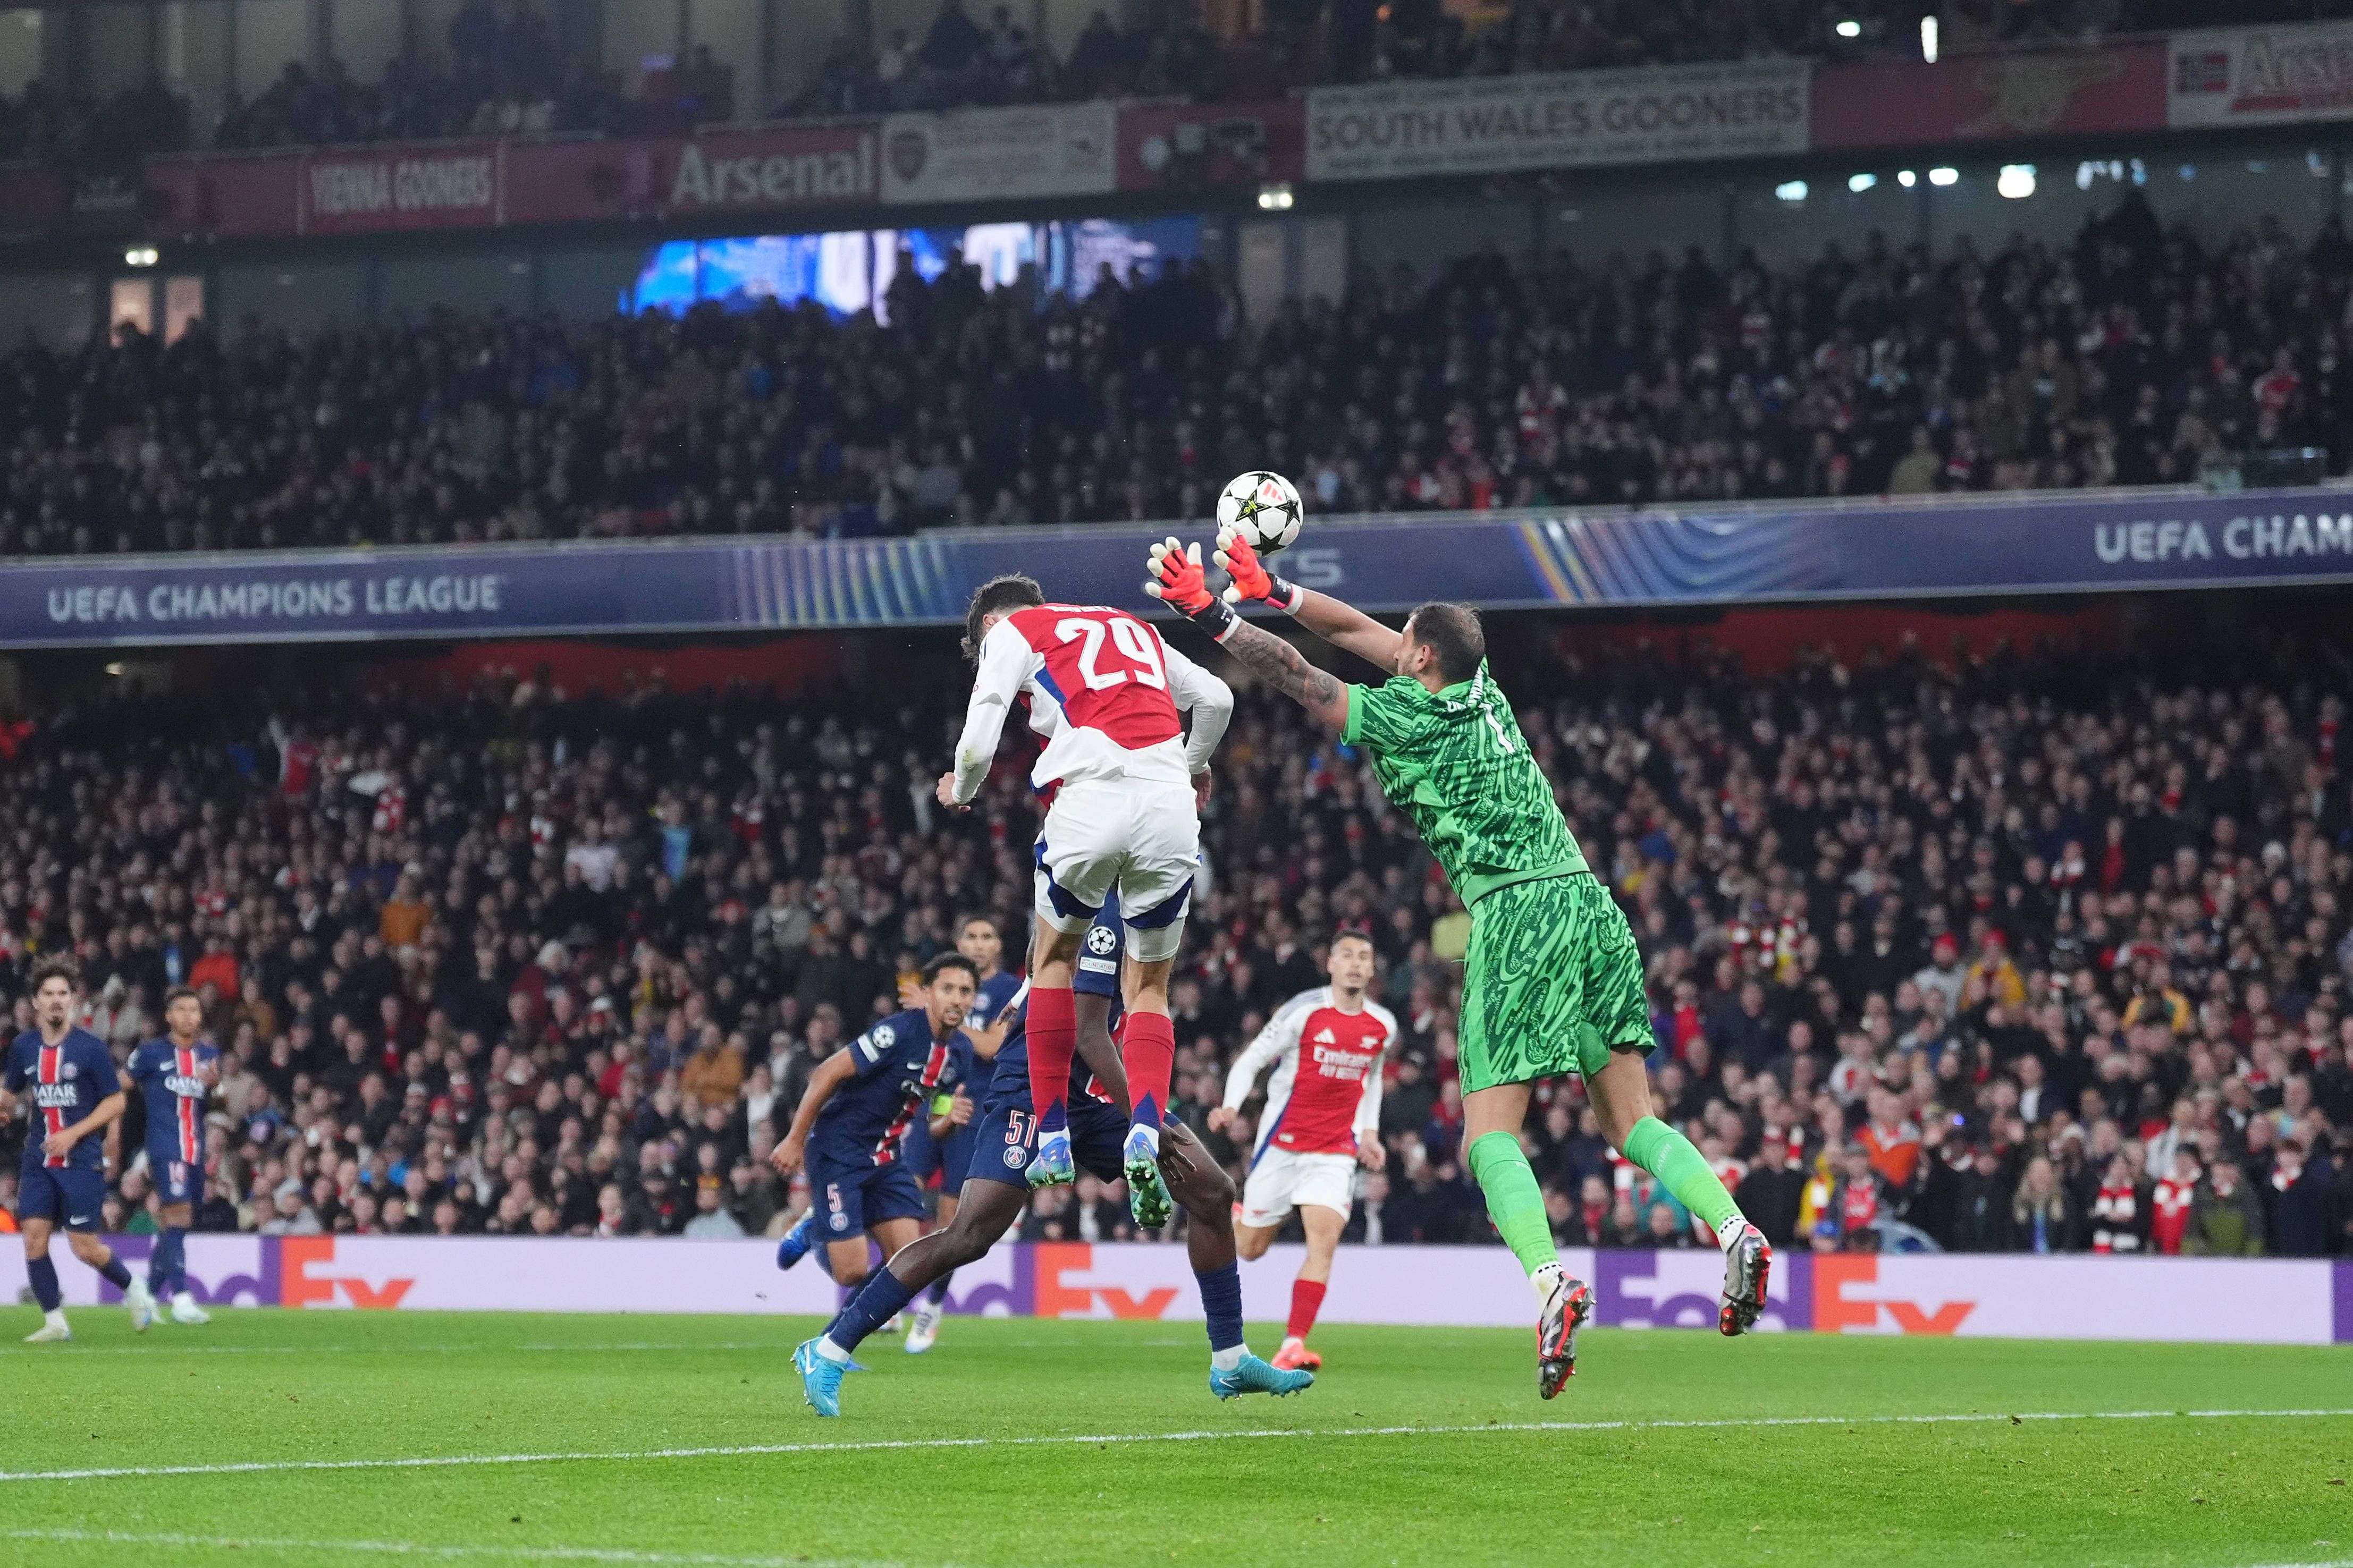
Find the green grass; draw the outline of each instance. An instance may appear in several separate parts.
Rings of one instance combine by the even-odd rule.
[[[926,1358],[878,1337],[845,1389],[845,1418],[819,1423],[803,1405],[786,1355],[807,1321],[228,1311],[206,1330],[162,1326],[135,1342],[120,1312],[82,1310],[69,1346],[0,1348],[8,1393],[0,1440],[0,1564],[335,1564],[396,1562],[832,1563],[1137,1568],[1144,1564],[1507,1564],[1925,1563],[2233,1565],[2353,1561],[2353,1415],[2168,1415],[2129,1420],[2036,1420],[2045,1413],[2353,1410],[2353,1351],[1778,1336],[1731,1342],[1683,1332],[1592,1333],[1567,1395],[1538,1402],[1526,1334],[1330,1327],[1316,1336],[1329,1364],[1317,1388],[1292,1401],[1212,1402],[1199,1333],[1170,1325],[955,1320]],[[639,1455],[519,1463],[21,1479],[24,1471],[519,1455]],[[649,1450],[861,1443],[933,1446],[655,1457]],[[1208,1433],[1184,1441],[1007,1445],[999,1439]],[[1644,1425],[1849,1416],[1816,1425]],[[1989,1417],[1933,1425],[1883,1419],[1925,1414]],[[1533,1422],[1628,1424],[1514,1431]]]

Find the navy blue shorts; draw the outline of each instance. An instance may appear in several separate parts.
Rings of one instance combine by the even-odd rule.
[[[1036,1131],[1026,1075],[994,1091],[985,1110],[971,1127],[974,1147],[965,1180],[993,1180],[1018,1185],[1026,1184],[1026,1170],[1035,1156]],[[1127,1116],[1113,1105],[1083,1097],[1073,1100],[1068,1109],[1074,1163],[1107,1183],[1124,1179],[1124,1146],[1130,1124]]]
[[[926,1117],[917,1116],[901,1137],[898,1163],[904,1164],[914,1175],[919,1184],[925,1183],[938,1167],[942,1151],[931,1136]]]
[[[148,1160],[153,1186],[159,1203],[166,1206],[185,1204],[193,1205],[200,1200],[204,1176],[201,1164],[193,1165],[177,1159],[177,1150],[149,1149]]]
[[[977,1137],[980,1122],[977,1111],[974,1121],[954,1130],[944,1143],[939,1145],[940,1191],[944,1196],[957,1196],[966,1177],[975,1150],[979,1147]]]
[[[72,1166],[55,1168],[37,1163],[27,1163],[21,1171],[16,1213],[20,1225],[26,1220],[47,1220],[64,1230],[93,1233],[100,1229],[106,1190],[105,1173],[100,1169]]]
[[[918,1177],[902,1161],[881,1166],[841,1164],[812,1160],[807,1167],[818,1235],[828,1242],[860,1237],[871,1226],[893,1218],[922,1219],[927,1212]]]

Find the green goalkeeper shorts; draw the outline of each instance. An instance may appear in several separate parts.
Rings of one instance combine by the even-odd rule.
[[[1651,1049],[1653,1040],[1642,967],[1631,927],[1605,886],[1589,871],[1514,883],[1492,892],[1473,905],[1458,1037],[1463,1092],[1575,1073],[1590,1077],[1606,1064],[1613,1048]]]

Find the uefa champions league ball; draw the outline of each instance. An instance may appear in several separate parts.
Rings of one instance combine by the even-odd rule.
[[[1303,520],[1303,508],[1299,492],[1288,479],[1269,471],[1249,471],[1236,477],[1224,487],[1217,499],[1216,516],[1220,528],[1234,527],[1259,555],[1265,556],[1284,549],[1298,538]]]

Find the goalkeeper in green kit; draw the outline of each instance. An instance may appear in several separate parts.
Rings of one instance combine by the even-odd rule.
[[[1472,917],[1458,1032],[1467,1160],[1496,1228],[1525,1269],[1539,1303],[1538,1375],[1541,1395],[1553,1398],[1574,1371],[1576,1332],[1593,1310],[1589,1286],[1567,1275],[1555,1250],[1543,1198],[1519,1140],[1536,1079],[1579,1074],[1609,1142],[1714,1229],[1726,1257],[1720,1330],[1732,1336],[1753,1327],[1765,1305],[1771,1251],[1690,1140],[1653,1115],[1644,1058],[1654,1046],[1641,958],[1628,921],[1586,861],[1487,665],[1479,615],[1466,605],[1427,603],[1395,632],[1335,599],[1290,584],[1269,572],[1232,528],[1221,531],[1215,562],[1233,577],[1226,601],[1264,601],[1333,644],[1392,673],[1379,685],[1348,685],[1312,665],[1284,639],[1249,625],[1207,588],[1199,549],[1171,539],[1152,549],[1145,591],[1187,616],[1234,657],[1353,745],[1366,748],[1387,798],[1411,816]]]

